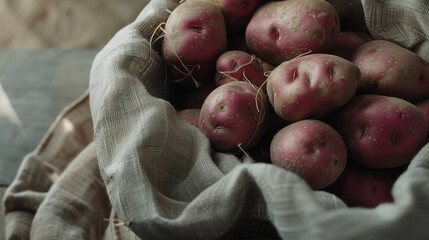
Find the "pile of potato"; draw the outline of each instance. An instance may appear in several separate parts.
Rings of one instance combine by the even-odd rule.
[[[341,198],[350,206],[361,206],[372,207],[392,200],[390,190],[395,180],[415,155],[428,140],[429,94],[429,63],[416,54],[392,42],[371,39],[366,33],[341,31],[339,16],[333,5],[323,0],[295,0],[264,2],[260,0],[185,0],[174,9],[163,27],[162,52],[172,85],[171,102],[176,107],[180,117],[201,130],[210,139],[213,150],[248,155],[256,162],[268,162],[298,174],[314,189],[322,189],[332,192]]]

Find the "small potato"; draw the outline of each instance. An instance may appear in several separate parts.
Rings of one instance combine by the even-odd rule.
[[[347,150],[344,141],[337,131],[324,122],[317,120],[309,119],[293,123],[283,128],[273,137],[270,148],[270,152],[271,160],[273,164],[295,173],[302,177],[314,189],[321,189],[326,187],[333,183],[342,173],[347,163]]]
[[[257,91],[256,87],[251,83],[240,81],[234,81],[219,86],[208,95],[202,106],[199,121],[199,128],[210,140],[213,149],[225,152],[234,152],[241,149],[246,150],[255,146],[265,133],[267,125],[269,103],[266,94],[261,91]]]
[[[232,81],[248,81],[258,87],[262,87],[265,92],[266,87],[263,85],[266,81],[267,77],[265,73],[273,70],[273,66],[250,54],[242,51],[235,50],[233,51],[227,51],[222,54],[217,60],[216,65],[216,70],[215,79],[216,87]]]
[[[375,94],[391,96],[401,98],[411,102],[415,102],[423,99],[429,96],[429,63],[415,53],[392,42],[384,40],[372,40],[359,47],[354,53],[351,61],[356,64],[361,71],[361,76],[358,87],[359,94]]]
[[[337,56],[325,54],[311,54],[285,62],[278,66],[272,71],[267,80],[267,92],[269,100],[275,111],[280,117],[288,121],[296,121],[308,118],[313,118],[320,119],[332,111],[348,102],[355,94],[360,76],[360,71],[353,63]]]

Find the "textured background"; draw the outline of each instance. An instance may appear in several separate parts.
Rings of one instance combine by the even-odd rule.
[[[94,48],[98,49],[102,48],[115,32],[135,19],[148,0],[75,0],[71,1],[63,0],[0,0],[0,49],[9,48],[77,48],[81,49]]]

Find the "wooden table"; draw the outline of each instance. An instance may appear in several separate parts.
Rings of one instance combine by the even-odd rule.
[[[27,153],[33,151],[57,116],[65,107],[87,90],[89,82],[89,74],[92,63],[97,51],[93,50],[71,50],[57,49],[35,50],[11,49],[2,52],[0,56],[0,187],[6,187],[11,183],[15,176],[22,160]]]

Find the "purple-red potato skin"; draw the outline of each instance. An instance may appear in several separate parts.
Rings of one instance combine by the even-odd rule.
[[[245,30],[245,29],[253,14],[261,4],[263,0],[207,0],[209,1],[217,6],[221,9],[224,16],[227,30],[230,33],[241,31]]]
[[[199,121],[199,128],[210,139],[213,149],[224,152],[234,152],[240,149],[246,150],[252,148],[262,137],[266,130],[267,125],[268,109],[269,104],[266,95],[263,91],[259,91],[251,84],[247,82],[237,81],[224,84],[218,87],[207,97],[202,106]]]
[[[376,94],[397,97],[404,99],[411,102],[415,102],[423,99],[429,96],[429,64],[425,60],[415,53],[392,42],[384,40],[373,40],[364,44],[355,51],[351,60],[361,69],[361,78],[358,87],[359,94]]]
[[[263,87],[264,92],[266,88],[263,84],[266,82],[267,76],[265,73],[273,70],[273,66],[250,54],[242,51],[235,50],[233,51],[228,51],[222,54],[217,60],[216,67],[215,81],[216,87],[232,81],[248,81],[258,87]]]
[[[356,95],[351,101],[336,111],[332,114],[329,121],[334,128],[341,134],[347,146],[350,159],[364,166],[372,168],[391,168],[403,166],[409,163],[413,157],[423,146],[427,131],[427,123],[425,118],[421,111],[414,105],[409,102],[399,98],[379,95]]]
[[[393,202],[393,197],[391,191],[394,183],[399,176],[404,170],[404,168],[385,168],[381,169],[367,168],[357,164],[348,164],[339,178],[325,190],[332,193],[344,201],[345,204],[350,207],[359,207],[374,208],[380,204]]]
[[[162,46],[164,58],[170,72],[172,80],[187,86],[198,85],[195,81],[201,84],[214,77],[216,59],[227,49],[227,40],[226,29],[223,15],[220,9],[210,2],[195,0],[187,0],[176,7],[168,18],[165,25],[165,33]]]
[[[273,70],[267,79],[267,92],[269,100],[275,111],[281,118],[292,122],[310,118],[320,119],[339,107],[345,104],[355,95],[360,74],[359,69],[351,62],[337,56],[328,54],[311,54],[282,63]]]
[[[367,34],[363,32],[344,31],[340,31],[337,41],[336,45],[332,48],[331,54],[333,54],[341,57],[350,61],[352,57],[355,50],[362,45],[367,42],[372,40],[370,36]]]
[[[333,183],[341,174],[347,163],[347,150],[344,141],[338,132],[326,123],[319,120],[307,119],[288,125],[282,129],[273,137],[270,148],[270,153],[272,164],[293,172],[300,176],[314,189],[321,189],[326,187]]]
[[[178,111],[178,116],[186,122],[198,128],[199,128],[199,121],[200,109],[185,109]]]
[[[287,60],[289,60],[304,53],[328,53],[336,43],[340,29],[340,25],[337,10],[329,2],[322,0],[288,0],[286,1],[279,1],[269,2],[261,6],[252,17],[246,29],[246,41],[248,46],[256,56],[273,65],[278,65]]]

